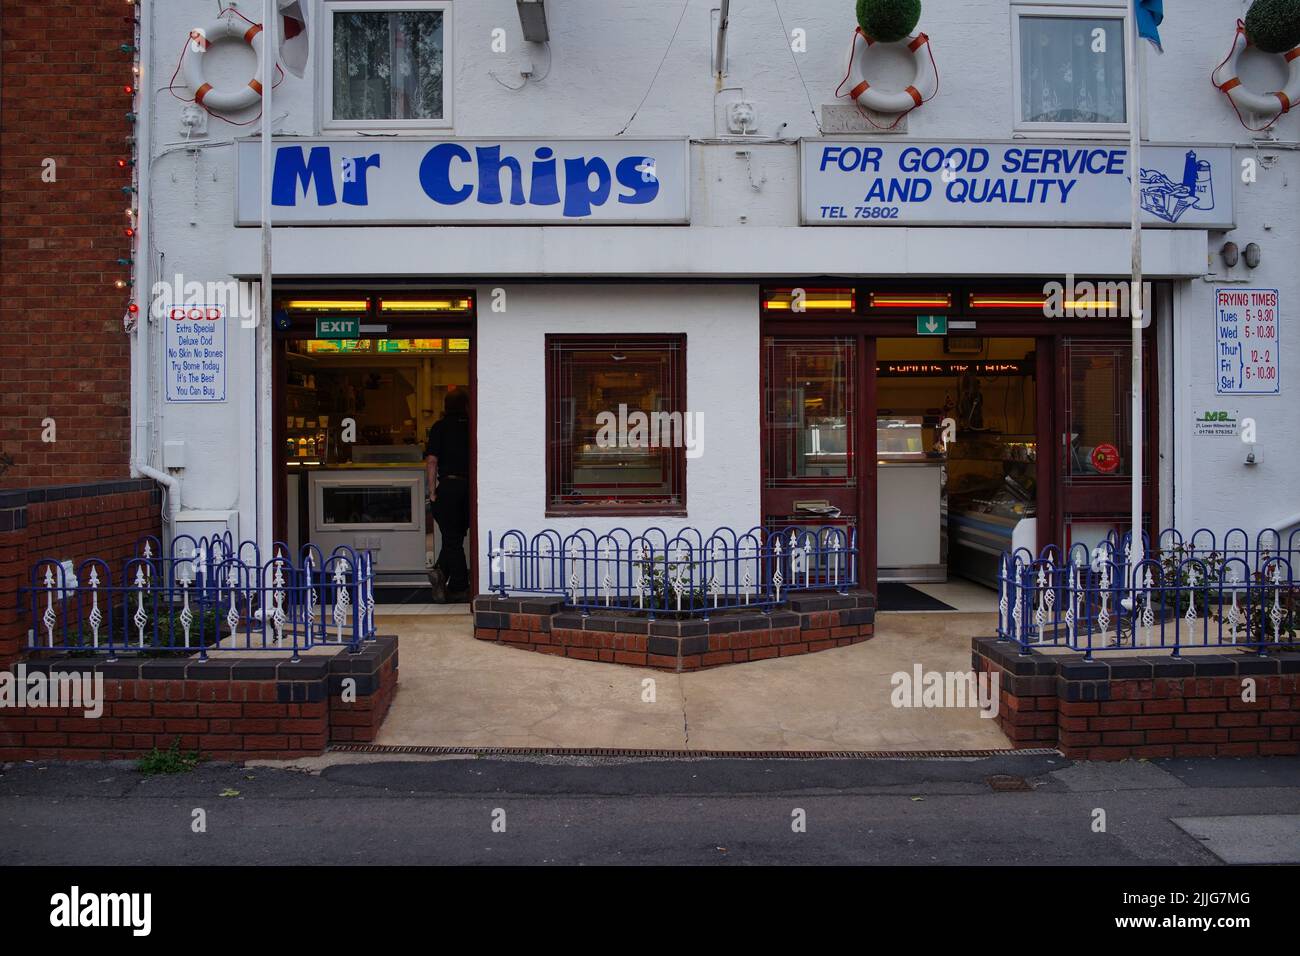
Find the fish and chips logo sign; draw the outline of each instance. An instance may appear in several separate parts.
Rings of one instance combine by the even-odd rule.
[[[552,141],[546,140],[369,141],[313,140],[277,142],[272,163],[271,216],[275,224],[455,224],[459,223],[536,224],[685,223],[689,220],[688,149],[687,140]],[[239,142],[237,225],[260,224],[260,144],[255,140]]]
[[[1112,144],[964,143],[902,144],[812,139],[801,141],[803,223],[821,225],[1034,225],[1121,226],[1129,223],[1131,195],[1128,146]],[[1148,146],[1142,151],[1139,175],[1139,199],[1145,225],[1162,227],[1231,228],[1234,224],[1232,147],[1194,147]]]

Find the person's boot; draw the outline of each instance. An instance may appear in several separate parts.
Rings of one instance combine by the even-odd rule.
[[[433,603],[443,604],[447,602],[446,574],[439,567],[434,567],[429,570],[428,575],[429,581],[431,588],[431,599]]]

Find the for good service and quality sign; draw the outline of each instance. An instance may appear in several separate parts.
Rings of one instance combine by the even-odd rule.
[[[1127,146],[1114,144],[966,143],[879,143],[812,139],[801,141],[802,221],[810,225],[1033,225],[1126,226],[1131,218]],[[1148,146],[1141,153],[1140,196],[1144,224],[1159,227],[1227,228],[1234,225],[1232,147]]]

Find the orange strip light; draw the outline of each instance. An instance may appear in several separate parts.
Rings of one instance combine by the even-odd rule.
[[[1045,296],[1041,294],[992,294],[986,295],[971,293],[969,297],[969,304],[972,309],[997,309],[1006,310],[1010,309],[1041,310],[1046,300]]]
[[[952,308],[952,298],[951,293],[935,294],[900,294],[878,293],[872,292],[869,296],[870,308]]]

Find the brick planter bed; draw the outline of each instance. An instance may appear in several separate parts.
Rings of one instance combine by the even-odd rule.
[[[875,597],[867,592],[797,595],[767,614],[752,610],[717,611],[707,619],[673,620],[630,613],[591,613],[587,616],[563,606],[563,598],[537,597],[500,598],[489,594],[476,597],[473,603],[475,638],[524,649],[585,660],[612,662],[680,672],[727,664],[797,655],[865,641],[874,633]]]
[[[1290,651],[1263,656],[1243,650],[1212,654],[1188,654],[1176,659],[1163,650],[1148,654],[1109,653],[1086,663],[1082,654],[1019,653],[1019,645],[990,638],[974,638],[972,660],[974,670],[1000,673],[999,725],[1017,748],[1056,746],[1070,758],[1108,760],[1146,757],[1300,755],[1300,652]],[[1242,701],[1244,679],[1254,679],[1256,700]]]
[[[332,741],[373,741],[392,701],[398,677],[397,637],[381,636],[354,655],[345,648],[329,653],[311,654],[294,663],[279,654],[261,653],[241,657],[220,655],[203,662],[196,659],[123,658],[111,663],[99,658],[46,656],[21,662],[27,673],[102,673],[104,692],[102,716],[89,718],[81,708],[0,707],[0,762],[30,759],[109,759],[137,757],[156,748],[164,751],[177,742],[181,751],[196,751],[209,759],[291,758],[321,754]],[[355,698],[344,701],[346,680],[355,680]]]

